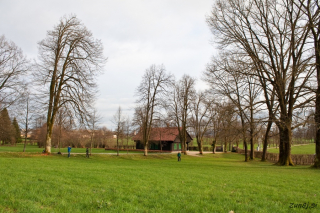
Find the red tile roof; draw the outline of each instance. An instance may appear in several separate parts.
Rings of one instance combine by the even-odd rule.
[[[173,141],[179,136],[179,132],[178,127],[164,127],[160,128],[153,128],[151,129],[149,141]],[[134,140],[142,140],[142,135],[140,131],[139,133],[132,138]],[[190,136],[191,140],[193,139]]]

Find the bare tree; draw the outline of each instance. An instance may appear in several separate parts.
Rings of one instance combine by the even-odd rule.
[[[92,155],[92,148],[94,145],[95,133],[97,129],[97,125],[101,119],[101,116],[98,114],[96,109],[93,109],[91,113],[90,114],[89,121],[88,119],[88,124],[90,132],[90,155]]]
[[[299,0],[294,2],[299,6],[302,6],[302,9],[307,18],[308,22],[308,26],[310,30],[310,35],[313,42],[314,48],[315,65],[316,73],[317,85],[315,90],[316,96],[315,116],[314,116],[316,128],[316,141],[315,139],[316,147],[316,156],[314,166],[316,168],[320,168],[320,6],[318,0]]]
[[[38,71],[35,76],[42,88],[46,89],[42,92],[47,100],[47,124],[46,145],[45,149],[47,153],[51,153],[51,140],[53,127],[58,110],[63,107],[73,110],[73,116],[83,123],[87,120],[89,114],[88,109],[90,109],[93,101],[96,86],[95,81],[95,76],[102,70],[102,66],[105,61],[101,42],[93,38],[92,34],[80,21],[76,16],[64,16],[52,31],[47,31],[47,37],[39,43],[39,57],[40,61],[37,65]]]
[[[280,136],[279,165],[293,165],[291,158],[292,118],[294,111],[313,100],[311,92],[306,89],[309,85],[312,74],[311,59],[307,53],[308,47],[305,42],[308,36],[309,31],[305,21],[301,19],[302,15],[301,7],[297,7],[292,1],[280,0],[256,0],[242,1],[234,0],[222,1],[218,0],[211,15],[207,20],[212,32],[217,36],[219,44],[223,47],[228,47],[239,51],[250,59],[255,66],[251,74],[256,75],[262,87],[267,88],[269,84],[273,87],[279,106],[279,114],[275,114],[269,106],[267,107],[279,129]]]
[[[244,143],[245,155],[245,161],[247,161],[246,150],[247,150],[246,133],[249,130],[251,148],[250,153],[250,159],[254,159],[254,138],[257,133],[256,126],[257,121],[254,115],[259,112],[259,106],[262,103],[258,101],[261,91],[261,87],[258,86],[258,80],[252,75],[244,74],[246,69],[248,74],[250,71],[246,63],[243,63],[242,58],[234,54],[228,55],[224,54],[221,58],[214,59],[211,65],[207,69],[205,73],[205,80],[209,82],[214,93],[219,94],[227,98],[237,109],[237,114],[239,115],[242,127],[242,139]]]
[[[223,117],[221,112],[222,108],[221,108],[219,103],[215,102],[213,106],[210,109],[210,115],[212,118],[212,120],[209,131],[211,132],[210,135],[212,138],[212,144],[213,154],[215,154],[216,150],[216,145],[218,140],[221,133],[221,125]]]
[[[178,128],[182,151],[185,154],[187,154],[186,149],[187,132],[186,131],[188,127],[187,123],[191,112],[191,104],[194,97],[195,91],[195,79],[188,75],[184,75],[181,80],[173,85],[173,89],[166,102],[166,108],[168,112],[169,117],[171,117]]]
[[[227,102],[220,105],[221,109],[220,113],[222,118],[220,128],[220,138],[223,139],[224,145],[224,152],[227,152],[228,148],[228,142],[230,146],[232,142],[236,139],[238,135],[237,122],[237,111],[236,107],[233,103],[229,102]],[[243,141],[245,147],[245,145],[246,141]],[[246,155],[245,159],[247,160],[248,159]]]
[[[152,126],[155,114],[160,112],[161,108],[160,108],[162,100],[167,92],[167,87],[171,84],[172,80],[172,76],[170,74],[166,74],[165,69],[163,65],[159,66],[153,65],[148,69],[147,69],[137,90],[137,95],[139,98],[137,101],[138,106],[136,107],[135,112],[134,119],[134,123],[139,126],[140,132],[142,136],[142,143],[144,146],[144,155],[147,156],[149,143],[149,139]]]
[[[191,119],[191,125],[194,131],[197,141],[199,152],[201,154],[203,154],[203,139],[206,134],[210,128],[210,126],[214,117],[210,112],[212,112],[211,108],[213,107],[213,100],[208,98],[209,94],[204,92],[200,92],[195,94],[191,105],[191,109],[192,115],[190,121]]]
[[[28,64],[29,62],[23,54],[21,49],[17,47],[14,43],[7,40],[3,34],[0,38],[0,110],[9,106],[18,98],[22,95],[24,85],[22,81],[22,76],[25,75],[28,70],[29,65]]]
[[[155,129],[153,131],[154,135],[156,135],[156,137],[159,137],[159,141],[160,153],[162,153],[162,149],[163,147],[166,143],[167,142],[161,140],[164,139],[163,130],[161,130],[165,127],[168,127],[169,125],[168,121],[170,122],[170,118],[169,121],[168,118],[163,118],[163,115],[158,115],[156,119],[153,119],[156,121],[153,126]]]
[[[74,124],[73,119],[73,117],[71,111],[63,107],[61,108],[60,108],[57,114],[56,121],[56,123],[59,129],[58,130],[58,144],[59,150],[58,154],[61,154],[62,138],[62,130],[71,129]]]
[[[25,118],[23,123],[24,125],[24,146],[23,151],[24,153],[26,149],[28,133],[30,132],[30,120],[32,119],[33,115],[32,111],[30,109],[30,96],[29,92],[25,92],[24,103],[25,103],[24,112],[24,118]]]
[[[124,134],[125,120],[124,116],[123,116],[121,107],[119,105],[117,112],[114,114],[112,122],[116,126],[115,129],[116,136],[117,150],[117,156],[119,156],[119,138]]]
[[[129,141],[132,129],[132,127],[130,117],[128,117],[124,120],[123,125],[124,125],[123,127],[124,133],[127,143],[127,155],[128,153]]]

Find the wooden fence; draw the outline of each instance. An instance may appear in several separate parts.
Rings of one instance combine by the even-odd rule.
[[[295,165],[310,165],[314,164],[315,156],[316,155],[310,154],[292,154],[291,157],[292,160]],[[266,155],[266,159],[273,162],[277,162],[279,159],[279,154],[277,153],[268,153],[267,151]],[[257,158],[262,158],[263,151],[254,151],[254,157]],[[240,154],[244,154],[245,153],[244,149],[237,148],[237,150],[236,152]],[[249,156],[250,154],[250,150],[248,150],[247,152]]]
[[[135,150],[136,148],[136,146],[134,145],[128,145],[130,146],[124,145],[119,145],[119,149],[123,150],[122,149],[128,150],[126,149]],[[110,148],[110,150],[117,149],[117,146],[107,146],[109,145],[105,146],[105,150],[109,150]]]
[[[198,146],[189,146],[189,151],[199,151],[199,150]],[[213,147],[212,146],[210,147],[204,146],[203,149],[203,151],[211,151],[211,152],[213,151]],[[216,152],[223,152],[223,146],[216,146]],[[232,149],[234,148],[236,147],[232,147]]]
[[[189,151],[199,151],[198,146],[189,146],[188,149],[189,147]],[[203,147],[203,151],[212,151],[212,147]]]

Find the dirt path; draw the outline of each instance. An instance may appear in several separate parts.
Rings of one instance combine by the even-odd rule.
[[[202,157],[199,153],[199,151],[189,151],[188,150],[187,155],[198,157]],[[212,151],[204,151],[203,154],[212,154]],[[219,154],[224,152],[216,152],[216,154]]]
[[[202,157],[199,153],[199,151],[187,151],[187,155],[197,157]],[[98,154],[107,155],[117,155],[117,153],[92,153],[92,155]],[[147,153],[150,154],[176,154],[178,153],[176,150],[175,152],[167,153]],[[84,155],[87,153],[72,153],[71,151],[71,155]],[[203,154],[212,154],[212,152],[210,151],[204,151]],[[224,152],[216,152],[216,154],[220,154]],[[63,153],[61,154],[66,155],[69,153],[65,152],[67,153]],[[120,153],[120,155],[127,154],[127,153]],[[130,154],[138,154],[136,153],[128,153]]]

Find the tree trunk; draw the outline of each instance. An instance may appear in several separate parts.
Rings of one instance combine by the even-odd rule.
[[[225,137],[224,150],[225,153],[227,153],[227,138]]]
[[[269,119],[266,131],[264,140],[263,145],[263,151],[261,161],[266,161],[266,156],[268,144],[269,133],[271,129],[272,123],[271,119],[270,121],[270,116]]]
[[[315,50],[317,69],[317,85],[316,98],[315,117],[316,132],[315,145],[316,145],[314,167],[316,168],[320,168],[320,48],[320,44],[319,39],[317,43],[315,40]]]
[[[251,130],[250,132],[250,145],[251,149],[250,152],[250,160],[253,160],[254,158],[254,140],[253,135]]]
[[[183,148],[182,146],[183,150],[184,155],[187,155],[186,144],[186,128],[184,125],[183,132],[183,139],[182,144],[183,142]]]
[[[253,110],[253,101],[250,95],[250,148],[251,146],[250,155],[250,160],[253,160],[254,158],[254,130],[255,132],[254,127]]]
[[[243,142],[245,153],[245,162],[248,162],[248,153],[246,152],[248,152],[246,139],[244,138]]]
[[[27,141],[28,127],[28,111],[29,113],[28,108],[28,101],[27,103],[27,114],[26,118],[25,131],[25,139],[23,152],[25,152],[26,148]]]
[[[144,147],[144,156],[147,156],[148,154],[148,144],[146,143]]]
[[[128,136],[127,138],[127,155],[128,153]]]
[[[45,152],[49,154],[51,153],[51,145],[52,129],[53,125],[51,123],[47,128],[46,141],[45,148]]]
[[[27,132],[26,130],[25,139],[23,152],[25,152],[26,148],[27,140]]]
[[[93,137],[91,133],[90,149],[90,157],[92,154],[92,146],[93,142],[91,141],[93,141]]]
[[[59,153],[60,153],[61,145],[61,128],[62,130],[61,125],[60,123],[59,133],[58,142],[59,149]]]
[[[315,149],[316,155],[315,153],[314,167],[319,169],[320,167],[320,115],[318,115],[318,120],[316,122],[317,127],[315,143],[316,147]],[[316,104],[319,104],[320,102],[320,100],[317,100],[317,102],[319,102],[319,103]],[[320,98],[317,97],[317,99],[320,99]],[[320,113],[319,111],[318,113]]]
[[[213,140],[212,144],[213,150],[213,154],[215,154],[216,150],[216,140]]]
[[[314,167],[316,168],[320,168],[320,67],[318,70],[318,87],[316,97],[316,102],[315,119],[316,130],[315,147],[316,145],[315,152],[315,156]]]
[[[203,155],[203,148],[202,143],[198,143],[199,154]]]
[[[197,141],[199,152],[199,154],[203,155],[203,148],[201,139],[197,136]]]
[[[291,158],[291,148],[292,134],[292,129],[287,127],[292,125],[284,125],[281,127],[279,127],[280,144],[279,145],[279,159],[277,163],[277,165],[286,165],[284,166],[294,165]]]
[[[181,153],[184,153],[184,144],[181,140],[180,145],[181,143]]]
[[[117,156],[119,156],[119,148],[118,135],[117,136]]]

